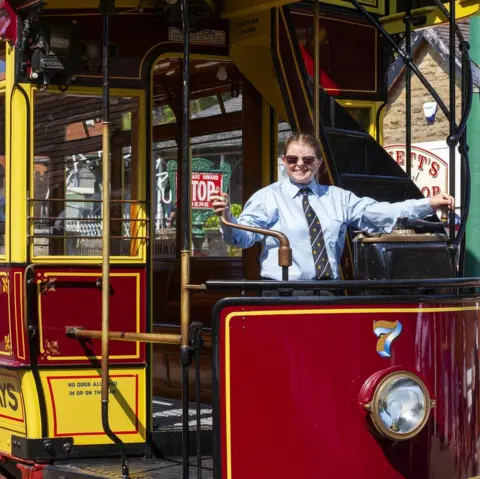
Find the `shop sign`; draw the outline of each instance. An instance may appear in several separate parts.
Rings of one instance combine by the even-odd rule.
[[[210,200],[210,196],[216,191],[222,191],[223,179],[223,174],[219,173],[192,173],[192,209],[212,209],[212,203]]]
[[[427,150],[412,145],[411,152],[411,173],[412,179],[425,197],[430,197],[443,192],[448,193],[448,163],[443,159],[437,155]],[[387,145],[384,148],[403,170],[406,171],[406,146],[402,144]]]
[[[212,209],[212,203],[210,200],[210,196],[216,191],[223,191],[223,173],[192,172],[192,181],[191,196],[192,194],[191,205],[192,209]],[[176,176],[176,185],[178,191],[178,173]]]

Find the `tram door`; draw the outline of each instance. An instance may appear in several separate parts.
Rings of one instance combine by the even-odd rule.
[[[181,169],[182,67],[182,58],[167,55],[157,60],[153,68],[152,83],[153,106],[152,111],[153,134],[152,139],[152,238],[152,292],[154,332],[167,332],[180,326],[180,221],[182,208],[191,208],[192,254],[191,268],[192,282],[197,285],[208,279],[239,279],[245,277],[255,278],[258,273],[258,262],[254,251],[243,252],[239,249],[228,245],[222,239],[217,216],[212,212],[209,194],[217,188],[229,194],[234,215],[239,215],[247,198],[262,185],[262,98],[251,85],[244,80],[232,62],[217,58],[193,59],[190,66],[191,77],[191,116],[192,200],[190,205],[184,205],[177,191],[184,173]],[[164,397],[179,397],[181,389],[178,346],[156,345],[154,349],[154,394]],[[212,308],[221,296],[210,293],[193,294],[191,306],[191,321],[200,321],[209,329]],[[203,350],[205,367],[202,379],[202,401],[210,401],[211,381],[211,350],[208,346]]]

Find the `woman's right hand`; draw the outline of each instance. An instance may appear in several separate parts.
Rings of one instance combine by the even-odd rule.
[[[225,216],[228,217],[230,208],[230,201],[229,197],[227,193],[222,193],[218,189],[210,195],[210,200],[212,203],[212,207],[214,212],[220,217],[225,211]]]

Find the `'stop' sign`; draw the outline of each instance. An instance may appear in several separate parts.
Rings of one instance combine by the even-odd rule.
[[[223,174],[219,173],[192,173],[192,208],[197,209],[212,209],[212,204],[209,197],[217,190],[222,192],[223,180]]]
[[[437,155],[424,149],[412,145],[411,152],[411,169],[412,179],[424,195],[426,197],[430,197],[442,192],[448,193],[448,163],[443,159]],[[385,149],[396,162],[406,171],[406,146],[397,144],[385,146]]]

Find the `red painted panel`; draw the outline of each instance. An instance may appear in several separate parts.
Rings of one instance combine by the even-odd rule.
[[[14,338],[13,350],[18,361],[25,362],[29,361],[28,354],[28,339],[25,328],[24,307],[24,270],[11,270],[11,286],[12,284],[10,295],[11,299],[12,329],[12,334]]]
[[[474,301],[462,304],[356,305],[285,307],[229,307],[221,313],[219,339],[222,478],[261,478],[324,477],[368,479],[426,479],[463,479],[477,475],[477,452],[480,397],[477,376],[478,312]],[[366,421],[368,414],[359,404],[359,389],[372,374],[393,367],[404,368],[422,375],[437,403],[427,424],[418,437],[396,444],[373,434]],[[377,338],[373,331],[373,321],[401,321],[403,330],[391,345],[391,357],[383,357],[377,353]],[[231,476],[228,467],[228,429],[225,424],[231,424]],[[266,315],[248,313],[260,309],[277,312]],[[451,310],[459,306],[468,306],[472,310]],[[227,322],[228,314],[239,312]]]
[[[24,364],[28,364],[29,359],[28,354],[28,345],[24,322],[23,311],[24,307],[23,280],[23,269],[5,267],[0,269],[0,360],[1,364],[16,367]]]
[[[65,326],[75,326],[93,330],[101,330],[101,287],[97,282],[101,277],[100,270],[84,269],[70,269],[66,270],[36,267],[35,271],[38,299],[38,313],[40,352],[39,363],[54,365],[67,363],[74,364],[89,362],[101,356],[101,340],[82,341],[65,337]],[[112,331],[146,332],[146,291],[144,270],[136,269],[111,269],[111,278],[110,327]],[[111,363],[137,363],[145,361],[145,345],[129,342],[110,341]]]
[[[0,322],[0,359],[2,360],[13,359],[12,334],[10,300],[10,292],[11,288],[10,279],[10,273],[9,269],[3,268],[0,271],[0,318],[3,318]]]
[[[382,91],[379,74],[379,60],[378,56],[379,48],[378,32],[372,26],[341,19],[321,16],[319,21],[320,35],[320,55],[319,59],[320,81],[321,86],[331,95],[337,96],[342,95],[349,98],[380,95]],[[292,16],[294,25],[300,44],[300,49],[308,75],[313,78],[314,72],[313,17],[300,11],[293,11]],[[355,38],[355,49],[351,45],[352,38]]]

